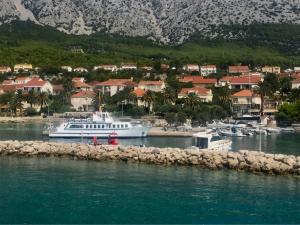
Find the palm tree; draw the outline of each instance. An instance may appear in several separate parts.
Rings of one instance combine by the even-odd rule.
[[[201,102],[200,98],[195,94],[190,94],[185,98],[184,99],[184,106],[189,107],[194,110]]]
[[[15,96],[15,100],[16,108],[19,109],[20,113],[21,116],[22,114],[23,106],[23,102],[24,98],[22,90],[18,90],[16,95]]]
[[[213,90],[213,103],[221,106],[229,112],[231,107],[231,91],[229,87],[227,86],[223,86],[225,87],[215,87],[211,90]]]
[[[37,94],[33,91],[35,90],[30,90],[28,93],[27,97],[26,95],[26,101],[29,103],[31,108],[33,107],[33,105],[37,103]]]
[[[151,111],[152,105],[155,100],[155,93],[149,90],[145,93],[145,94],[142,99],[147,105],[147,107],[150,114]]]
[[[173,103],[175,102],[176,98],[176,94],[174,90],[170,88],[169,89],[168,87],[164,89],[162,95],[164,103],[164,104]]]
[[[37,98],[40,105],[40,113],[42,112],[43,106],[47,103],[48,99],[48,94],[45,92],[41,92],[39,93]]]
[[[264,108],[265,98],[268,94],[270,91],[268,85],[265,84],[265,82],[260,82],[259,81],[258,86],[256,90],[256,93],[259,94],[259,95],[261,99],[260,115],[263,116],[264,114]]]

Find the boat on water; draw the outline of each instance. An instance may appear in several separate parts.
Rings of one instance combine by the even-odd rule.
[[[142,138],[147,136],[150,126],[139,124],[135,125],[129,122],[115,121],[108,112],[95,112],[91,118],[83,119],[71,119],[64,122],[57,127],[53,127],[53,128],[49,130],[49,138],[81,138],[83,137],[88,138],[98,137],[96,138],[109,138],[113,134],[120,138]]]
[[[235,127],[233,127],[229,130],[227,130],[223,129],[219,130],[219,134],[223,136],[230,137],[243,137],[247,136],[242,132],[243,131]]]
[[[226,151],[231,150],[232,141],[228,139],[225,139],[217,134],[217,133],[210,130],[209,131],[201,132],[194,134],[195,144],[195,146],[199,149],[219,150],[223,150]]]

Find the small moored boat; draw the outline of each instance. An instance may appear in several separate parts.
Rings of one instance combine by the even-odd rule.
[[[220,136],[214,132],[212,131],[208,131],[204,132],[201,132],[194,134],[195,144],[197,148],[201,149],[218,150],[222,150],[227,151],[231,149],[232,141],[228,139],[225,139]]]

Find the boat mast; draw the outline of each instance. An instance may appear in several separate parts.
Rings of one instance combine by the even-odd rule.
[[[102,112],[101,102],[101,98],[100,91],[98,93],[99,107],[99,112]]]

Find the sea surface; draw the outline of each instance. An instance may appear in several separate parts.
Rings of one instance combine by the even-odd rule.
[[[300,179],[296,177],[255,175],[243,172],[223,171],[216,171],[187,167],[169,167],[111,162],[103,163],[50,158],[32,158],[0,157],[0,224],[92,224],[96,223],[125,224],[179,224],[219,223],[224,224],[256,223],[263,224],[300,224]]]
[[[119,162],[104,162],[74,161],[66,159],[50,158],[27,158],[2,156],[0,160],[0,224],[94,224],[98,223],[121,224],[217,224],[300,224],[300,177],[286,176],[271,176],[226,170],[214,171],[199,168],[185,167],[169,167]],[[43,124],[0,124],[0,140],[49,140],[41,135]],[[264,151],[300,155],[300,134],[288,134],[263,137],[262,142]],[[140,144],[141,141],[148,146],[167,147],[187,147],[192,145],[192,138],[148,138],[143,140],[121,141],[125,144]],[[258,148],[258,137],[233,139],[233,150]],[[67,142],[83,141],[72,139],[68,140],[51,140]]]

